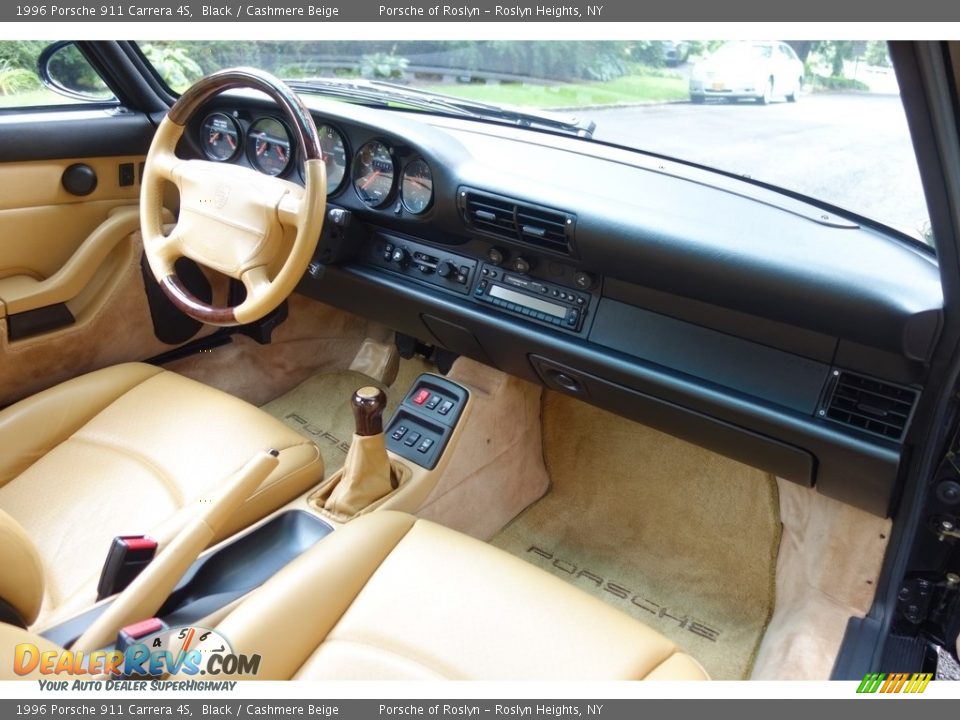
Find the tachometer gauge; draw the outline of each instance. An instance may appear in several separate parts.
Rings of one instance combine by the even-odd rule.
[[[372,207],[380,207],[388,202],[394,185],[395,165],[389,150],[382,142],[372,141],[360,148],[355,159],[352,175],[353,183],[356,191],[361,200]]]
[[[201,127],[201,142],[205,155],[212,160],[219,161],[226,161],[232,159],[236,154],[240,145],[240,130],[235,120],[224,113],[213,113],[205,118]]]
[[[323,124],[318,127],[318,131],[323,159],[326,167],[327,186],[328,194],[336,192],[342,184],[345,175],[347,161],[345,144],[342,136],[337,130],[327,124]]]
[[[417,159],[407,165],[403,172],[401,188],[403,206],[412,214],[419,214],[425,211],[430,204],[433,194],[433,182],[431,170],[423,159]]]
[[[261,118],[252,125],[248,131],[247,154],[252,165],[263,173],[274,176],[284,173],[290,165],[292,157],[289,132],[281,122],[272,118]]]

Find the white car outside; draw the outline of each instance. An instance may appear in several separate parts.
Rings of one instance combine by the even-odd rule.
[[[796,102],[802,88],[804,72],[803,64],[789,45],[776,41],[759,42],[731,42],[722,46],[705,60],[697,64],[692,71],[689,87],[691,103],[703,103],[707,98],[752,99],[761,104],[767,104],[775,98],[783,98],[790,102]]]

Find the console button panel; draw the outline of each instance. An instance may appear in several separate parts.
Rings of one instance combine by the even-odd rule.
[[[433,469],[437,464],[459,420],[469,396],[468,391],[461,386],[437,375],[423,373],[417,379],[387,425],[385,431],[385,442],[388,450],[426,469]]]

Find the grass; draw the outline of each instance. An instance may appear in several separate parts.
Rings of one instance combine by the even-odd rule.
[[[38,106],[71,105],[83,102],[59,94],[45,88],[38,88],[8,95],[0,95],[0,108],[12,108]]]
[[[475,84],[440,84],[423,86],[424,89],[461,98],[493,103],[546,109],[553,108],[570,108],[625,104],[641,102],[681,100],[688,98],[687,80],[674,76],[630,75],[608,81],[596,82],[581,82],[551,85],[538,85],[523,83]]]

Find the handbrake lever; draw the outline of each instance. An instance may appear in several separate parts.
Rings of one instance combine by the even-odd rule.
[[[243,504],[278,465],[279,451],[272,449],[257,453],[225,483],[221,492],[210,500],[209,506],[195,515],[164,549],[156,557],[115,599],[107,608],[75,642],[70,649],[87,652],[106,647],[114,641],[119,629],[133,622],[152,617],[162,605],[186,571],[216,536],[225,523]]]

